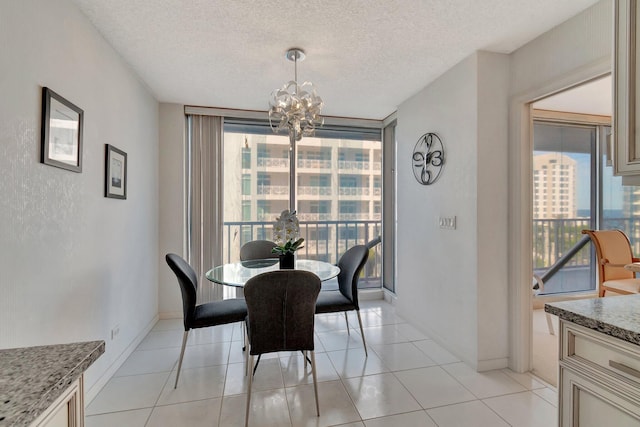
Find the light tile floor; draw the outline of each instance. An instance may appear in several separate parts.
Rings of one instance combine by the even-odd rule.
[[[550,333],[547,322],[546,314],[543,309],[537,309],[532,311],[532,372],[537,376],[552,386],[557,386],[558,364],[558,341],[559,321],[557,316],[549,315],[553,326],[554,335]]]
[[[254,380],[250,426],[321,426],[368,427],[406,426],[437,427],[519,426],[546,427],[557,425],[556,390],[528,374],[517,374],[507,369],[478,373],[396,314],[394,307],[382,301],[366,301],[361,310],[369,354],[365,359],[355,313],[349,313],[349,332],[343,314],[317,315],[316,320],[316,359],[321,416],[316,418],[313,388],[310,370],[305,369],[302,356],[294,353],[279,353],[262,358]],[[159,426],[220,427],[244,425],[247,383],[244,373],[241,325],[237,324],[191,331],[178,388],[173,388],[182,333],[182,319],[159,321],[148,335],[86,409],[86,427],[154,427]]]

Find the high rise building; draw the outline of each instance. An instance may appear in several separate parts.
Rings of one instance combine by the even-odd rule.
[[[536,154],[533,158],[533,219],[577,218],[577,204],[576,177],[577,161],[566,155],[558,152],[552,152],[543,154]]]
[[[361,243],[378,235],[381,226],[382,192],[382,145],[380,141],[310,137],[306,137],[296,143],[296,165],[295,195],[298,218],[304,224],[301,231],[306,241],[305,256],[334,261],[328,258],[356,243]],[[230,254],[238,253],[240,244],[255,239],[272,239],[272,225],[283,210],[289,208],[290,157],[289,138],[283,135],[246,134],[230,132],[224,135],[224,214],[226,246]]]

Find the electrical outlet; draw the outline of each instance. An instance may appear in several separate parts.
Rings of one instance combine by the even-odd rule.
[[[119,325],[116,325],[115,327],[111,329],[111,340],[114,340],[116,338],[119,333]]]
[[[456,216],[451,216],[453,217],[439,217],[439,227],[442,229],[456,230]]]

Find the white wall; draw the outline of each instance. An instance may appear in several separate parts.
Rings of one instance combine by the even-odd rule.
[[[21,0],[3,2],[0,18],[0,239],[0,347],[5,348],[104,339],[107,351],[86,374],[86,385],[88,392],[135,340],[153,324],[158,311],[158,104],[148,90],[69,0]],[[75,173],[39,163],[41,110],[41,89],[48,86],[84,110],[83,172]],[[128,200],[104,198],[104,150],[108,142],[128,153]],[[110,341],[110,330],[118,324],[120,329],[117,339]]]
[[[531,223],[526,220],[530,206],[530,154],[526,134],[521,141],[519,130],[513,131],[514,124],[520,120],[519,111],[510,111],[508,106],[529,93],[531,100],[605,72],[611,64],[612,4],[610,0],[603,0],[584,12],[542,35],[508,56],[480,52],[464,60],[398,108],[398,218],[397,303],[400,314],[415,323],[455,354],[480,370],[507,365],[508,357],[521,357],[523,348],[528,352],[527,335],[530,288],[530,242],[525,239]],[[443,139],[447,153],[447,164],[440,181],[429,187],[419,186],[414,180],[410,166],[410,154],[419,136],[428,131],[437,132]],[[438,216],[457,216],[458,229],[454,231],[440,230],[437,224]],[[512,140],[508,142],[509,116],[511,112]],[[521,274],[509,273],[509,266],[520,268]],[[517,323],[510,337],[507,325]],[[527,369],[525,364],[516,365],[517,369]]]
[[[186,258],[184,250],[185,244],[186,219],[185,214],[186,181],[185,136],[185,114],[183,105],[161,103],[159,112],[160,116],[160,128],[159,132],[160,150],[159,158],[160,168],[160,199],[159,236],[159,281],[158,285],[159,313],[161,318],[182,317],[182,299],[175,274],[169,268],[165,260],[165,255],[170,252],[175,253]]]
[[[602,0],[583,12],[540,36],[511,54],[510,92],[513,97],[524,93],[537,92],[541,87],[550,85],[566,78],[572,80],[577,70],[599,64],[603,60],[611,60],[613,41],[613,2],[609,0]],[[579,83],[573,80],[573,84]]]
[[[513,313],[510,319],[511,368],[522,371],[530,369],[531,323],[531,275],[532,267],[531,246],[531,212],[532,208],[531,181],[531,149],[529,139],[528,103],[542,97],[611,71],[612,67],[613,4],[612,0],[602,0],[585,11],[537,38],[510,55],[511,64],[510,81],[511,105],[510,109],[509,178],[509,284],[510,297],[509,306]]]
[[[396,287],[398,312],[458,355],[466,355],[469,362],[476,359],[477,290],[476,265],[475,185],[476,131],[477,124],[476,109],[477,86],[476,71],[477,58],[474,54],[454,67],[422,91],[399,106],[397,114],[396,138],[397,142],[397,278]],[[422,186],[415,180],[411,167],[411,154],[418,138],[426,132],[436,132],[442,139],[446,155],[444,168],[440,179],[430,186]],[[442,216],[457,216],[457,230],[453,231],[439,229],[438,218]]]
[[[506,152],[508,59],[503,55],[478,52],[455,66],[419,93],[399,106],[397,131],[398,155],[397,305],[399,312],[461,358],[478,369],[506,366],[507,350],[506,261]],[[411,153],[418,138],[426,132],[436,132],[445,145],[446,164],[439,181],[429,186],[418,185],[411,168]],[[438,223],[439,216],[455,216],[457,220],[457,230],[440,229]],[[498,298],[485,298],[484,292],[498,293]],[[502,267],[492,270],[485,262]]]
[[[505,367],[508,361],[508,323],[508,253],[507,248],[508,222],[508,99],[509,57],[506,55],[481,52],[478,57],[478,99],[477,110],[478,114],[477,179],[477,220],[478,298],[477,302],[478,312],[478,366],[482,368]]]

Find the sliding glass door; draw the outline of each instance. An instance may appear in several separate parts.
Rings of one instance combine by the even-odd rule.
[[[225,262],[237,261],[241,245],[249,241],[260,239],[272,240],[272,227],[276,217],[294,201],[300,222],[302,235],[305,239],[304,248],[299,252],[300,256],[336,263],[340,256],[351,246],[365,243],[382,234],[382,147],[380,129],[344,128],[325,127],[313,137],[306,137],[296,143],[295,159],[291,159],[288,135],[274,135],[266,123],[225,119],[224,127],[224,192],[223,196],[224,216],[224,229],[223,254]],[[378,246],[371,252],[361,286],[381,287],[382,261],[381,250]],[[290,176],[294,176],[294,189],[290,188]]]
[[[622,186],[621,177],[613,176],[612,158],[609,149],[611,128],[608,123],[587,125],[567,120],[546,121],[534,120],[533,187],[533,249],[534,275],[542,277],[565,259],[566,263],[554,274],[544,281],[543,294],[589,291],[596,290],[596,273],[594,252],[591,244],[587,243],[573,255],[573,249],[579,248],[583,229],[619,229],[624,231],[630,239],[634,254],[640,253],[640,186]]]
[[[533,249],[534,275],[541,276],[553,266],[583,238],[580,230],[592,228],[596,225],[597,181],[597,173],[596,169],[598,130],[597,126],[585,126],[566,123],[535,121],[534,126],[533,178]],[[595,290],[595,283],[590,246],[587,245],[568,261],[564,267],[544,283],[543,293],[553,293]]]

